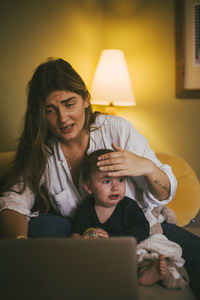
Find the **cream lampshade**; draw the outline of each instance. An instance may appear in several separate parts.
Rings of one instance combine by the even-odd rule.
[[[91,91],[92,103],[94,104],[114,106],[132,106],[136,105],[135,99],[134,97],[127,65],[123,51],[119,50],[111,49],[103,50],[100,57],[94,76],[91,87]]]

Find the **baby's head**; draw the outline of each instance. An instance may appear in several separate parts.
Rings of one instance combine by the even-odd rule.
[[[126,177],[114,177],[108,176],[108,172],[99,170],[98,165],[97,167],[98,157],[101,155],[109,153],[115,151],[108,149],[102,149],[95,151],[88,155],[85,159],[83,163],[83,186],[88,193],[93,195],[96,204],[102,205],[107,207],[116,206],[120,200],[122,200],[125,195],[126,185]]]
[[[108,149],[100,149],[93,152],[86,156],[83,163],[82,168],[83,181],[87,181],[90,180],[91,176],[94,172],[101,172],[98,167],[97,165],[98,159],[98,157],[104,154],[111,153],[109,152],[114,152],[114,150]]]

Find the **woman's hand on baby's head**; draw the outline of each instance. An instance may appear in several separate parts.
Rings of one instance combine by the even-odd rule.
[[[112,152],[101,155],[98,158],[97,166],[99,167],[99,170],[103,171],[108,173],[108,176],[114,177],[129,176],[141,176],[146,175],[150,172],[152,171],[152,162],[145,158],[137,155],[133,153],[121,148],[113,143],[112,144],[112,145],[116,152]]]

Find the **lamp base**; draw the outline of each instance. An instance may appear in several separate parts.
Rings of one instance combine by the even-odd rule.
[[[116,115],[116,109],[112,102],[111,101],[107,107],[106,105],[105,111],[106,113],[112,115]]]

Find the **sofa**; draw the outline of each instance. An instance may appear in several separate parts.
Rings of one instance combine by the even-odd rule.
[[[186,161],[179,157],[170,154],[164,153],[156,153],[157,157],[164,163],[171,165],[178,182],[178,186],[176,194],[172,202],[167,205],[175,212],[177,219],[177,224],[182,227],[200,237],[200,184],[198,179],[195,173]],[[179,289],[174,290],[165,288],[159,284],[156,284],[150,287],[145,287],[139,286],[139,295],[141,300],[158,300],[162,299],[185,300],[193,300],[197,299],[188,285],[183,290]],[[9,169],[11,165],[11,162],[15,154],[14,152],[4,152],[0,154],[0,177],[4,175]]]

